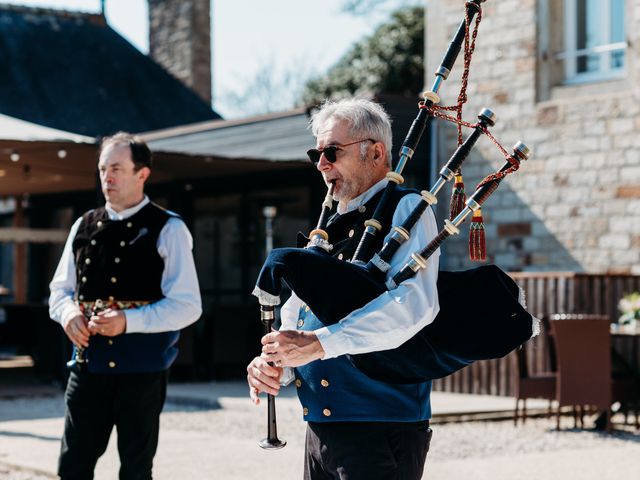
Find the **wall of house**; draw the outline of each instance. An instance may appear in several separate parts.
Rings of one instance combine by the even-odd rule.
[[[562,67],[554,55],[562,49],[562,2],[558,0],[488,0],[483,6],[483,16],[471,70],[465,118],[472,121],[484,105],[495,111],[499,119],[492,132],[508,150],[520,138],[534,150],[533,157],[505,181],[489,200],[483,210],[486,226],[488,259],[508,270],[566,270],[596,273],[640,273],[640,135],[640,91],[638,87],[640,24],[640,0],[626,0],[627,68],[625,78],[573,86],[561,85]],[[457,26],[464,17],[464,1],[430,0],[426,16],[427,43],[426,80],[430,87],[436,69]],[[503,164],[503,157],[488,139],[482,138],[463,169],[467,191],[472,190],[481,178]],[[460,235],[445,246],[444,268],[468,267],[466,225]],[[438,166],[443,165],[455,147],[455,127],[438,121]],[[444,104],[454,104],[463,63],[460,57],[454,71],[440,91]],[[440,219],[447,199],[443,194],[439,209]]]
[[[211,45],[210,22],[210,0],[149,0],[149,53],[152,58],[185,84],[190,87],[203,99],[210,104],[211,100]]]

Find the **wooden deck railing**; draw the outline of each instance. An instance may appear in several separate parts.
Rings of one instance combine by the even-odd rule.
[[[525,290],[526,296],[527,310],[538,318],[556,313],[606,314],[615,322],[619,314],[617,307],[620,298],[627,293],[640,290],[640,276],[619,274],[591,274],[567,272],[518,272],[509,274]],[[514,353],[500,359],[478,362],[446,378],[434,381],[433,388],[438,391],[499,395],[514,395],[514,376],[516,372],[516,361]],[[528,342],[527,348],[528,362],[531,372],[538,372],[548,369],[546,338],[544,334]]]

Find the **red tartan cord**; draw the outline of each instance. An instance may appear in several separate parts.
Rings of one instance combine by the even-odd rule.
[[[470,24],[469,9],[465,9],[465,20],[464,55],[464,62],[463,73],[461,79],[461,87],[458,95],[457,104],[454,106],[436,106],[426,107],[423,102],[419,102],[419,108],[428,108],[430,114],[457,123],[458,127],[458,146],[463,143],[461,126],[472,126],[472,124],[467,123],[462,120],[462,112],[464,104],[468,101],[467,92],[471,61],[475,49],[479,25],[482,19],[482,10],[481,6],[476,4],[477,14],[473,31],[470,35]],[[436,110],[451,111],[456,111],[456,117],[440,116]]]
[[[458,145],[463,144],[462,133],[462,125],[471,128],[476,128],[480,124],[467,122],[462,119],[462,115],[463,105],[468,101],[467,92],[471,60],[475,49],[478,30],[482,17],[482,8],[476,4],[478,10],[473,31],[470,35],[470,21],[468,8],[465,12],[464,62],[464,67],[462,77],[461,86],[456,105],[452,106],[444,106],[436,105],[426,106],[424,101],[419,102],[418,107],[422,109],[426,109],[430,115],[456,124],[458,132]],[[511,167],[501,172],[496,172],[487,176],[478,185],[476,189],[491,181],[503,178],[519,169],[520,162],[505,149],[486,128],[481,127],[483,131],[496,146],[511,165]],[[446,115],[443,111],[456,112],[456,116]]]
[[[462,121],[462,110],[464,103],[466,103],[468,99],[466,91],[467,91],[468,81],[471,61],[475,48],[478,30],[482,17],[482,8],[478,5],[476,5],[478,10],[473,32],[471,33],[472,41],[469,37],[470,25],[469,8],[465,9],[465,27],[464,50],[464,67],[461,82],[461,88],[458,97],[457,120]],[[461,125],[458,123],[458,145],[463,144]]]

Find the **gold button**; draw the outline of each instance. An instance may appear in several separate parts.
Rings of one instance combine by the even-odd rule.
[[[307,304],[305,307],[305,312],[307,312],[311,309],[310,308]]]
[[[125,225],[129,228],[131,228],[133,226],[132,222],[129,222]]]
[[[98,221],[97,223],[97,227],[101,227],[103,224],[103,222],[102,221]]]
[[[323,410],[323,415],[327,417],[331,416],[332,413],[330,409],[326,408],[324,409]]]
[[[300,379],[296,379],[295,382],[296,387],[299,388],[302,386],[302,383]]]
[[[344,256],[342,253],[340,253],[337,258],[340,260],[342,260]]]
[[[82,277],[81,279],[82,283],[86,283],[87,281],[87,277]]]
[[[298,327],[302,327],[304,324],[304,320],[300,319],[299,321],[298,319],[297,325]]]
[[[115,368],[116,365],[114,361],[110,361],[108,364],[109,367],[111,368]]]
[[[123,247],[127,244],[126,243],[125,241],[121,241],[120,244],[121,247]]]
[[[108,341],[108,345],[113,345],[113,340],[109,339]]]
[[[308,412],[308,408],[304,407],[303,410],[303,414],[304,416],[308,415],[309,411]]]
[[[117,283],[117,278],[115,277],[111,277],[110,281],[112,282],[110,283]]]
[[[328,380],[324,379],[322,379],[320,383],[321,383],[322,387],[326,387],[325,388],[329,386],[329,384]]]
[[[87,264],[87,265],[91,263],[91,262],[90,258],[86,258],[85,260],[85,264]]]
[[[119,257],[115,257],[114,262],[116,263],[120,263],[120,259]]]
[[[350,230],[348,234],[349,238],[353,237],[355,233],[356,232],[352,229],[353,230]]]
[[[108,299],[109,301],[113,301],[116,299],[112,296],[109,296]]]
[[[90,241],[91,245],[96,245],[96,243],[97,243],[95,239],[93,239]]]
[[[365,212],[366,210],[366,206],[362,205],[358,207],[358,211],[361,213]]]

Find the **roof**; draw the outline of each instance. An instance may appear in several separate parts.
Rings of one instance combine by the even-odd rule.
[[[3,67],[0,71],[0,112],[9,116],[52,128],[90,136],[108,135],[120,130],[133,131],[145,131],[220,118],[200,97],[148,57],[140,52],[110,27],[102,15],[0,4],[0,57],[3,61]]]
[[[241,159],[259,159],[269,161],[293,161],[308,162],[305,152],[315,145],[315,140],[309,127],[309,109],[300,108],[292,110],[236,120],[216,120],[149,132],[141,134],[153,151],[178,152],[193,155],[206,155],[218,157]],[[393,147],[394,154],[400,149],[409,127],[417,114],[418,99],[388,94],[377,94],[371,97],[383,105],[392,119]],[[423,175],[426,171],[427,150],[424,139],[415,150],[414,159],[408,167],[406,172],[418,172]]]
[[[141,134],[153,151],[178,152],[193,155],[210,155],[219,157],[241,159],[257,159],[271,161],[307,161],[305,151],[315,145],[315,139],[308,128],[309,118],[306,109],[302,108],[237,120],[220,120],[205,122]]]
[[[36,195],[63,192],[95,190],[97,185],[97,164],[99,145],[95,143],[79,143],[55,140],[25,141],[0,139],[0,192],[5,196],[28,194]],[[311,163],[293,162],[270,162],[248,159],[229,159],[212,156],[195,156],[176,153],[155,152],[150,184],[161,184],[191,180],[238,177],[294,169],[311,168]],[[11,153],[18,154],[14,160],[11,159]]]
[[[37,141],[68,141],[80,143],[93,143],[95,138],[80,135],[39,125],[0,114],[0,138],[4,140]]]

